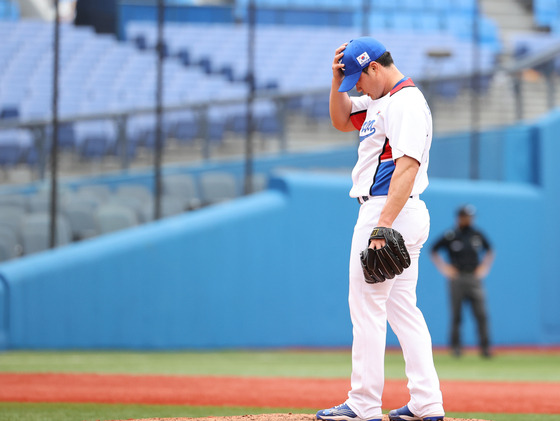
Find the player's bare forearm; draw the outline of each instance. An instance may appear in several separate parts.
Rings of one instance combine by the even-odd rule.
[[[333,78],[330,94],[329,105],[329,110],[332,124],[337,130],[345,132],[356,130],[351,121],[350,116],[352,109],[352,103],[347,93],[337,92],[341,82]]]
[[[393,222],[399,214],[406,203],[410,196],[419,167],[419,162],[409,156],[404,156],[396,160],[395,164],[396,166],[391,179],[387,200],[381,213],[377,226],[392,227]]]
[[[329,110],[332,123],[335,128],[340,131],[347,132],[355,130],[355,128],[350,120],[350,116],[352,109],[352,103],[347,93],[338,91],[344,78],[343,67],[345,66],[340,61],[344,54],[347,43],[343,43],[335,52],[335,55],[333,59],[332,67],[333,75],[330,94],[329,105]]]
[[[415,178],[419,168],[419,163],[414,159],[407,156],[403,156],[395,161],[396,166],[392,176],[387,199],[376,226],[383,227],[391,227],[394,221],[401,211],[410,196],[413,186]],[[372,240],[369,247],[377,249],[382,247],[386,244],[384,240]]]

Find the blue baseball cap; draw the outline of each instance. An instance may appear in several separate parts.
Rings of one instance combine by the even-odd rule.
[[[355,86],[359,79],[363,69],[369,65],[369,63],[376,60],[387,51],[385,46],[375,39],[371,37],[361,37],[350,41],[344,50],[344,54],[340,61],[344,66],[343,70],[344,74],[344,78],[338,92],[346,92],[350,90]]]

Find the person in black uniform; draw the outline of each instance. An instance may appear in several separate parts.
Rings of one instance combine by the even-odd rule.
[[[486,306],[485,301],[485,293],[482,281],[488,274],[494,259],[494,255],[491,245],[483,233],[473,227],[472,223],[476,210],[473,205],[464,205],[457,211],[457,226],[447,232],[433,244],[431,252],[431,258],[437,268],[448,280],[452,312],[452,321],[450,343],[452,351],[455,356],[460,356],[462,351],[460,333],[462,306],[464,301],[470,302],[473,313],[477,323],[478,329],[480,350],[483,357],[491,357],[489,338]],[[441,257],[439,250],[446,250],[448,257],[449,263]]]

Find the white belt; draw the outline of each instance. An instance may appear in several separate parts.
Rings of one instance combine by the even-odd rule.
[[[377,196],[361,196],[357,197],[357,199],[360,205],[365,203],[366,202],[371,199],[380,198],[385,198],[388,196],[384,195],[381,195]],[[412,195],[408,198],[415,200],[417,200],[419,199],[419,195]]]

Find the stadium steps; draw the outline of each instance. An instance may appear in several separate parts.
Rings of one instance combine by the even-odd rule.
[[[536,31],[532,11],[527,9],[518,1],[506,0],[481,0],[481,8],[484,14],[495,21],[499,28],[500,37],[504,48],[498,60],[503,63],[510,62],[513,58],[513,47],[512,38],[521,33],[530,33]],[[511,79],[505,75],[498,74],[494,77],[487,92],[481,96],[478,103],[480,104],[479,123],[481,129],[514,123],[516,119],[516,104]],[[453,100],[442,98],[430,101],[434,117],[434,133],[442,133],[460,130],[467,130],[473,125],[472,114],[473,103],[471,94],[467,91],[463,91]],[[548,88],[544,79],[536,73],[529,71],[524,74],[522,88],[523,118],[531,120],[549,111],[547,95]],[[556,93],[556,104],[560,104],[560,94]]]
[[[517,121],[516,100],[514,96],[510,80],[502,75],[498,75],[495,79],[486,94],[482,95],[479,101],[479,122],[481,130],[503,125],[512,124]],[[472,98],[469,92],[462,92],[454,101],[439,99],[430,102],[434,118],[434,133],[441,133],[465,130],[469,130],[472,126]],[[545,79],[532,72],[527,72],[524,78],[522,86],[523,120],[533,120],[549,111],[548,100],[548,88]],[[555,105],[560,105],[560,92],[555,92]],[[556,77],[556,87],[560,82],[560,77]]]

